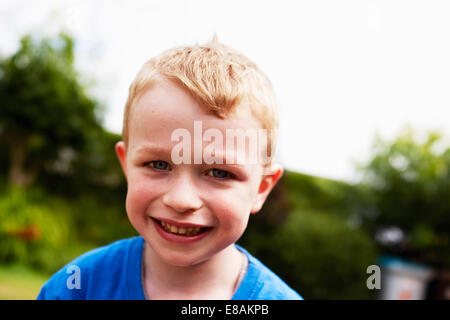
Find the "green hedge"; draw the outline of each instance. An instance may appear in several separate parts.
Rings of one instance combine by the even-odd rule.
[[[0,261],[5,263],[18,262],[30,265],[38,269],[45,270],[53,270],[63,262],[65,257],[62,253],[69,244],[71,231],[72,227],[69,207],[62,202],[53,199],[40,203],[36,199],[39,195],[31,190],[26,191],[20,188],[10,188],[4,192],[0,199]]]
[[[376,263],[376,248],[371,238],[362,230],[349,227],[344,221],[329,214],[318,211],[296,211],[291,213],[283,224],[270,233],[263,234],[252,229],[252,219],[247,234],[240,242],[252,253],[307,299],[361,299],[374,298],[373,294],[366,286],[367,275],[366,270],[368,266]]]
[[[86,195],[70,200],[62,197],[51,195],[37,188],[19,188],[14,187],[3,189],[0,198],[0,263],[6,264],[15,263],[20,263],[51,274],[77,256],[86,251],[95,247],[109,243],[120,238],[131,236],[136,234],[127,220],[125,210],[121,207],[107,205],[97,200],[94,195]]]

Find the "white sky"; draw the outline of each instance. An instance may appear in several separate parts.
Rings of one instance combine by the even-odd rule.
[[[37,35],[53,35],[65,29],[76,38],[76,53],[77,67],[83,74],[86,81],[96,81],[91,93],[106,106],[105,126],[113,132],[121,132],[123,108],[129,85],[143,62],[164,50],[178,45],[207,42],[216,31],[220,41],[241,51],[253,60],[267,73],[273,84],[281,106],[281,138],[279,144],[279,155],[282,163],[290,170],[336,179],[355,181],[357,177],[352,160],[363,161],[369,156],[370,146],[377,131],[385,138],[393,139],[407,123],[420,130],[439,129],[449,135],[450,131],[450,1],[415,1],[409,0],[365,1],[361,0],[349,1],[324,0],[304,1],[235,1],[124,1],[31,1],[3,0],[0,4],[0,55],[10,54],[18,48],[18,41],[23,34],[31,32]]]

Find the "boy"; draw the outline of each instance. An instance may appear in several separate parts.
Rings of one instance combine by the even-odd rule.
[[[271,134],[265,135],[266,139],[255,139],[256,133],[276,130],[277,123],[274,93],[269,81],[256,65],[241,54],[215,40],[203,46],[182,47],[169,50],[144,64],[130,88],[124,116],[123,140],[117,143],[116,152],[128,184],[126,209],[130,222],[141,236],[135,238],[122,240],[84,254],[56,273],[42,288],[37,299],[303,299],[299,295],[246,250],[235,244],[245,230],[250,215],[259,211],[270,192],[282,175],[282,168],[271,161],[275,136]],[[261,154],[269,155],[262,164]]]

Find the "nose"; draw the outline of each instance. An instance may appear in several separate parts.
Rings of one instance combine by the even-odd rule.
[[[191,179],[188,174],[181,174],[173,178],[174,180],[168,191],[163,195],[162,200],[164,204],[179,213],[192,213],[201,208],[202,202],[198,195],[196,187]]]

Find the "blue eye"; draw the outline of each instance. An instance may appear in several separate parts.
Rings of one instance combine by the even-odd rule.
[[[209,177],[210,176],[213,176],[214,178],[221,179],[231,178],[231,174],[228,172],[224,170],[217,169],[213,169],[208,172]]]
[[[167,162],[160,160],[156,161],[152,161],[148,163],[149,166],[157,170],[169,170],[169,164]]]

